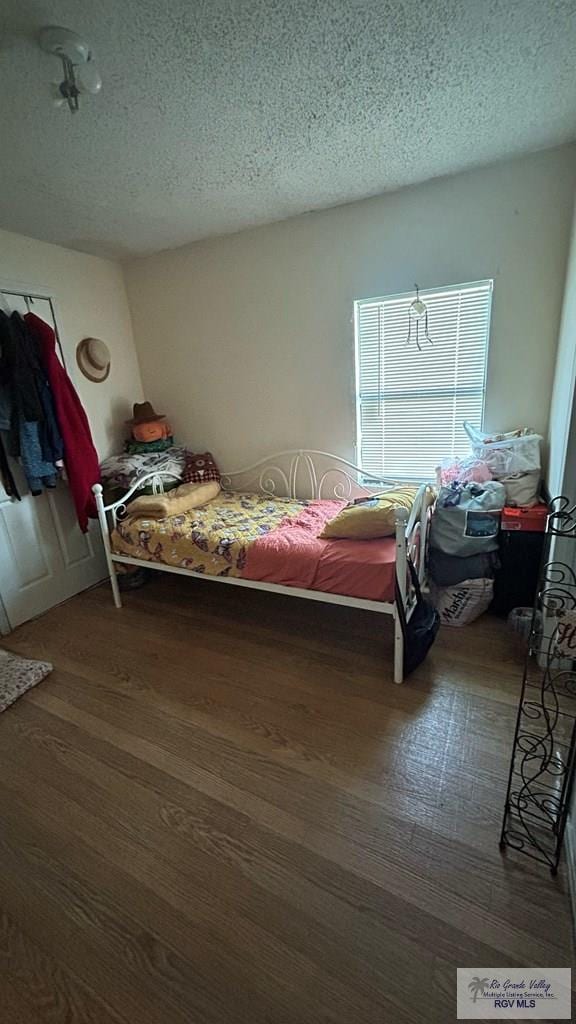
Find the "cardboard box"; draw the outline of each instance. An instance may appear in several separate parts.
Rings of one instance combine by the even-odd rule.
[[[544,532],[546,528],[546,523],[549,512],[547,504],[540,503],[531,507],[511,507],[507,506],[502,510],[501,523],[501,529],[511,531],[540,532]]]

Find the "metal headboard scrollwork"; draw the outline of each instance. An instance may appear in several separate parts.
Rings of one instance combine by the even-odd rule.
[[[232,490],[256,490],[269,496],[308,499],[337,499],[346,501],[356,497],[369,495],[378,489],[382,490],[396,485],[397,481],[383,479],[366,472],[348,460],[319,450],[287,450],[275,454],[239,470],[224,473],[221,479],[222,487]]]

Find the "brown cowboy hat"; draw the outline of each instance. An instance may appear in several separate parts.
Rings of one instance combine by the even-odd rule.
[[[128,424],[133,425],[160,420],[166,418],[164,414],[157,414],[154,410],[152,404],[146,401],[142,403],[134,403],[133,408],[133,417],[125,422]]]

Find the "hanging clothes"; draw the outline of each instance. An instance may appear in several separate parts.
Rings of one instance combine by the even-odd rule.
[[[21,498],[9,464],[7,454],[5,450],[3,439],[0,433],[0,478],[3,487],[8,497],[13,498],[20,502]]]
[[[6,386],[2,380],[2,370],[1,372],[2,357],[0,349],[0,479],[7,496],[20,501],[21,499],[14,477],[11,470],[5,444],[5,440],[8,438],[11,427],[11,407]]]
[[[1,370],[2,360],[2,355],[0,349],[0,479],[6,493],[9,497],[21,500],[19,492],[11,470],[5,446],[5,438],[7,438],[11,427],[11,407],[8,392],[6,386],[2,381],[2,374]]]
[[[44,415],[40,393],[41,381],[44,376],[39,356],[38,347],[19,313],[15,312],[8,316],[0,309],[0,347],[2,354],[3,379],[9,387],[13,408],[28,422],[44,420]]]
[[[63,441],[64,458],[70,489],[74,502],[80,527],[84,533],[88,528],[88,518],[97,516],[92,486],[101,480],[98,458],[92,439],[87,416],[71,381],[56,354],[56,340],[54,330],[34,313],[28,313],[25,317],[25,323],[39,347],[40,357],[47,376],[54,402],[58,423]]]
[[[40,438],[39,424],[35,422],[27,422],[21,419],[19,425],[19,449],[21,461],[31,494],[36,497],[42,494],[44,488],[55,489],[57,482],[57,475],[55,463],[44,458]]]
[[[62,464],[63,446],[55,415],[50,387],[40,355],[39,343],[31,333],[19,313],[15,312],[9,317],[0,309],[0,359],[1,413],[4,426],[8,425],[8,453],[15,458],[20,457],[31,493],[35,496],[41,495],[44,487],[52,489],[56,486],[58,464]],[[14,490],[14,480],[7,477],[8,485]]]
[[[47,377],[43,380],[40,392],[41,402],[44,414],[44,419],[40,426],[39,437],[43,458],[61,468],[63,464],[64,446],[56,415],[52,392]]]
[[[0,348],[0,431],[8,432],[11,428],[12,410],[12,405],[10,399],[7,383],[2,366],[2,353]]]

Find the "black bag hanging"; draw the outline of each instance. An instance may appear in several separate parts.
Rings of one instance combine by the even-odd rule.
[[[437,635],[440,625],[439,613],[428,600],[423,597],[417,572],[410,557],[406,557],[411,580],[416,594],[416,606],[408,622],[407,622],[397,580],[396,584],[396,601],[404,638],[403,674],[405,678],[411,674],[424,660]]]

